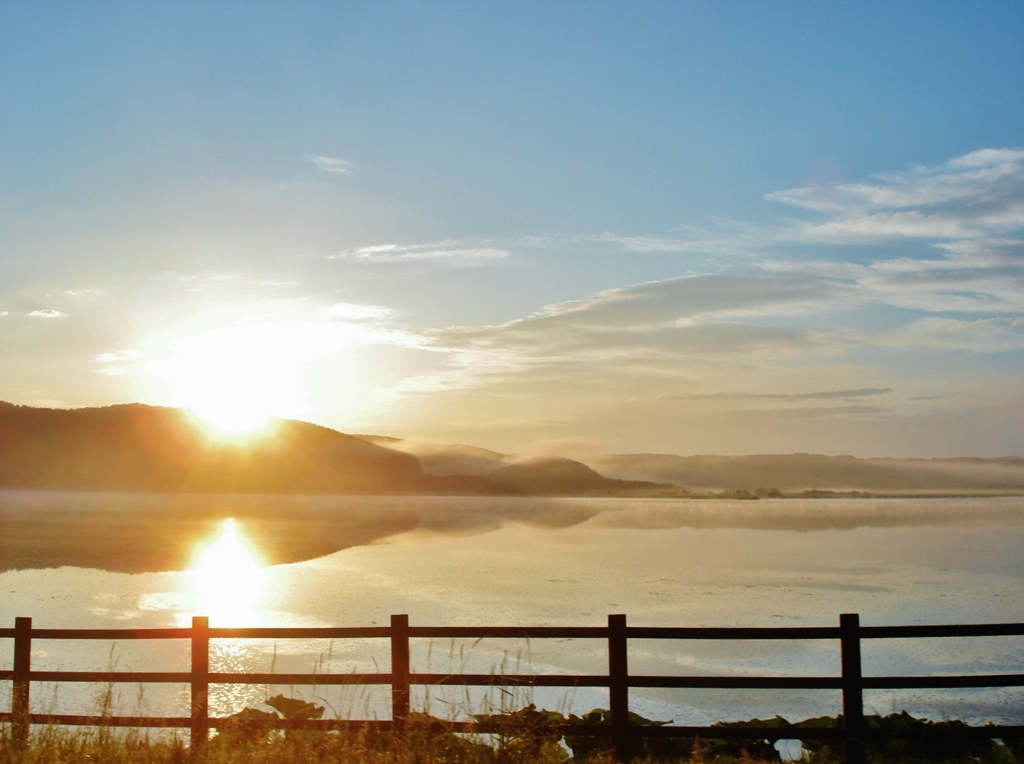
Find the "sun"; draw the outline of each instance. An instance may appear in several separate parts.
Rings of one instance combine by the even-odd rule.
[[[206,614],[218,623],[225,625],[251,621],[257,603],[263,593],[266,577],[266,569],[239,532],[238,525],[234,519],[226,519],[221,523],[218,535],[198,549],[193,563],[189,570],[196,602],[196,611]]]
[[[380,330],[342,319],[349,315],[362,316],[357,305],[351,311],[332,311],[325,320],[317,321],[266,316],[248,316],[233,322],[194,332],[180,326],[181,334],[169,331],[158,339],[157,350],[146,363],[147,374],[158,383],[157,393],[164,404],[192,410],[213,437],[246,438],[267,432],[267,425],[278,419],[309,419],[321,411],[325,401],[346,401],[345,406],[354,407],[366,361],[357,357],[356,349],[380,343]]]
[[[272,417],[292,418],[303,415],[308,399],[308,360],[296,353],[294,341],[283,335],[280,326],[253,323],[229,326],[181,338],[174,343],[168,359],[152,366],[151,371],[162,378],[172,405],[191,409],[213,435],[224,437],[248,436],[265,431]]]
[[[245,438],[263,433],[268,430],[271,419],[270,415],[255,408],[248,406],[243,402],[238,405],[218,403],[206,407],[194,406],[190,408],[210,434],[222,439],[234,439]]]

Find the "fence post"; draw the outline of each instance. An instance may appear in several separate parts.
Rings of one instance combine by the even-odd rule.
[[[192,620],[191,639],[191,703],[190,744],[193,757],[199,755],[208,740],[209,730],[209,628],[208,617],[194,616]]]
[[[393,615],[391,617],[391,664],[392,686],[392,730],[398,737],[404,734],[410,711],[410,681],[409,618],[407,614]]]
[[[846,764],[860,764],[863,760],[863,690],[859,614],[840,614],[843,709],[844,727],[846,731]]]
[[[617,760],[621,762],[628,762],[632,756],[632,742],[630,736],[628,710],[628,693],[629,689],[626,620],[626,614],[609,614],[608,619],[609,694],[610,723],[612,730],[612,739]]]
[[[30,709],[30,689],[32,622],[31,617],[16,617],[15,626],[12,695],[11,701],[12,721],[12,742],[15,749],[24,748],[27,744],[29,731]]]

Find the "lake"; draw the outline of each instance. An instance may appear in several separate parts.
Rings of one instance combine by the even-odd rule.
[[[192,615],[209,615],[213,626],[385,625],[392,613],[408,613],[413,625],[604,625],[608,613],[626,613],[632,626],[832,626],[843,612],[857,612],[865,625],[1024,622],[1024,498],[862,499],[737,501],[490,498],[175,496],[0,491],[0,625],[11,626],[16,616],[32,616],[36,627],[160,627],[189,624]],[[630,646],[630,671],[648,674],[837,674],[839,649],[831,642],[634,642]],[[604,643],[584,640],[413,640],[413,671],[605,672]],[[793,720],[840,711],[838,691],[632,690],[631,707],[647,717],[692,724],[779,714]],[[1018,673],[1024,660],[1024,638],[871,641],[864,644],[864,673]],[[304,671],[388,671],[389,655],[386,641],[214,641],[210,652],[213,670]],[[81,670],[186,670],[189,661],[186,642],[35,642],[33,668]],[[1024,724],[1024,692],[999,690],[867,692],[867,711]],[[443,717],[534,703],[579,713],[607,705],[607,693],[596,689],[474,692],[444,688],[417,695],[415,703]],[[386,688],[220,687],[212,688],[213,712],[225,715],[278,692],[313,698],[339,715],[387,718]],[[123,713],[181,714],[187,706],[187,687],[120,686],[111,701]],[[36,685],[32,705],[37,711],[90,712],[103,703],[104,687]],[[10,668],[10,650],[0,644],[0,666]],[[11,684],[0,684],[6,708]]]

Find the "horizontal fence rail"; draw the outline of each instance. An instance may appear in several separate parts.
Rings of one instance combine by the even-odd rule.
[[[31,618],[16,617],[14,629],[0,629],[0,638],[13,639],[13,669],[0,672],[0,681],[12,681],[10,712],[0,712],[0,722],[10,724],[14,746],[25,746],[31,724],[190,729],[191,748],[197,752],[209,738],[210,730],[232,726],[233,720],[209,716],[209,686],[213,684],[326,685],[390,685],[392,713],[390,720],[310,719],[246,720],[246,726],[254,729],[311,730],[375,729],[400,735],[415,721],[410,718],[411,686],[600,687],[609,689],[609,725],[552,725],[549,730],[566,735],[611,737],[618,760],[628,762],[639,738],[688,737],[748,740],[810,739],[844,742],[848,764],[862,761],[864,739],[881,733],[864,728],[863,690],[1024,687],[1024,673],[932,676],[863,676],[860,643],[866,639],[946,638],[1024,636],[1024,624],[861,627],[858,614],[843,614],[838,627],[704,628],[628,627],[625,615],[609,615],[606,627],[456,627],[410,626],[407,615],[393,615],[387,627],[265,628],[211,628],[206,617],[193,617],[191,628],[143,629],[34,629]],[[828,689],[842,691],[842,724],[841,728],[666,726],[639,726],[628,723],[630,688],[799,689]],[[628,640],[837,640],[840,648],[841,672],[840,676],[632,676],[628,669]],[[420,638],[454,638],[599,639],[607,642],[608,673],[600,675],[423,673],[411,672],[409,640]],[[238,673],[209,671],[209,643],[211,639],[387,639],[391,647],[391,671],[386,673]],[[40,714],[29,711],[32,682],[165,683],[189,685],[191,702],[188,717]],[[192,665],[188,672],[85,671],[35,671],[30,666],[34,640],[190,640]],[[1024,725],[988,725],[964,730],[981,738],[1024,734]],[[445,722],[451,732],[480,733],[501,731],[494,722]]]

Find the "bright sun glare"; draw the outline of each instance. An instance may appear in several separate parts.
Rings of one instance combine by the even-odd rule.
[[[216,435],[231,439],[241,437],[258,434],[267,428],[270,418],[269,414],[256,410],[248,409],[243,405],[235,406],[213,405],[212,406],[192,407],[194,414]]]
[[[172,405],[190,408],[217,435],[235,437],[253,434],[265,429],[272,416],[295,417],[302,414],[308,403],[308,348],[302,347],[301,333],[287,322],[235,325],[181,338],[175,343],[169,359],[155,365],[152,371],[164,380]]]
[[[250,625],[254,615],[254,607],[262,594],[266,578],[266,570],[239,533],[237,521],[227,518],[220,526],[219,533],[214,539],[199,548],[190,571],[196,602],[196,612],[209,615],[211,620],[223,625],[232,624]]]
[[[160,381],[164,398],[170,405],[190,409],[206,424],[212,435],[234,438],[255,434],[266,428],[271,418],[305,418],[315,410],[313,375],[323,362],[330,364],[333,392],[347,380],[358,379],[358,365],[353,362],[352,350],[378,340],[378,330],[342,318],[368,316],[366,306],[348,306],[347,311],[332,310],[323,321],[253,317],[207,330],[181,334],[167,341],[146,365],[148,373]]]

